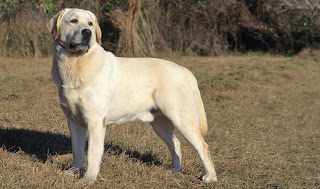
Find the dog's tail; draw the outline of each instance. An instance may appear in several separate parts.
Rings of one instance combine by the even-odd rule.
[[[197,104],[199,119],[200,126],[200,130],[202,135],[205,136],[207,133],[208,128],[206,115],[202,99],[201,100],[201,95],[199,90],[198,87],[194,90],[194,92]]]
[[[208,128],[206,115],[203,103],[200,92],[199,90],[197,81],[193,74],[188,70],[187,72],[187,76],[193,91],[197,106],[197,111],[199,119],[199,123],[200,131],[203,136],[205,136],[207,133]]]

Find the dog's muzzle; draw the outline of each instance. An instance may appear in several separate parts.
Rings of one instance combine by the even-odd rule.
[[[91,30],[87,29],[85,29],[81,31],[82,37],[82,42],[79,44],[69,44],[69,47],[72,52],[86,52],[88,51],[91,38],[92,34]]]

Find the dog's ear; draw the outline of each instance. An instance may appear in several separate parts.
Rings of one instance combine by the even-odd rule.
[[[61,10],[63,11],[60,11],[50,19],[49,24],[48,22],[46,26],[47,28],[52,34],[54,39],[56,40],[58,38],[60,29],[60,25],[62,16],[65,11],[66,10]]]
[[[101,38],[102,36],[101,29],[98,22],[97,18],[95,16],[95,27],[96,35],[96,39],[99,45],[101,45]]]

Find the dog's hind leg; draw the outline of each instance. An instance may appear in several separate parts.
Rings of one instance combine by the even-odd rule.
[[[170,170],[177,172],[181,171],[181,154],[180,143],[174,132],[175,129],[172,123],[166,116],[162,115],[156,117],[154,121],[150,123],[157,134],[166,144],[170,152],[172,159],[172,165]]]
[[[167,90],[161,90],[165,92],[155,94],[155,98],[157,105],[162,112],[171,120],[175,128],[179,130],[179,131],[197,151],[202,161],[205,170],[205,174],[202,178],[204,182],[208,182],[217,181],[216,172],[212,160],[210,156],[210,152],[208,146],[204,140],[203,137],[204,132],[201,131],[200,123],[199,118],[199,114],[196,100],[192,91],[188,88],[183,86],[178,87]],[[176,91],[172,90],[172,89],[176,89]]]
[[[204,168],[205,170],[205,174],[202,178],[204,182],[208,182],[217,181],[216,173],[215,170],[210,154],[209,148],[206,142],[204,141],[203,136],[200,129],[198,125],[198,121],[195,119],[191,117],[187,117],[173,116],[175,117],[171,117],[172,121],[173,122],[175,126],[180,132],[196,150],[198,153],[203,163]]]
[[[206,142],[205,142],[201,133],[199,129],[194,130],[186,127],[192,127],[192,125],[186,125],[191,123],[185,122],[184,121],[183,125],[178,125],[177,127],[181,133],[190,143],[196,150],[198,153],[203,163],[204,168],[205,170],[205,174],[202,178],[203,181],[209,183],[207,182],[217,181],[216,173],[215,170],[210,154],[209,148]]]

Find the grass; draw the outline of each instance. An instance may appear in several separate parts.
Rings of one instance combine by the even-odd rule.
[[[319,188],[320,184],[320,126],[320,87],[318,83],[320,76],[319,51],[307,55],[291,57],[281,57],[266,55],[211,57],[174,57],[168,58],[188,68],[197,76],[208,119],[209,131],[205,138],[210,147],[219,182],[210,184],[202,183],[199,179],[203,172],[201,161],[193,148],[178,134],[182,144],[183,172],[174,174],[168,171],[171,162],[169,153],[165,145],[156,135],[149,125],[141,122],[108,127],[105,142],[105,153],[98,180],[89,188]],[[51,59],[22,59],[0,58],[0,188],[88,188],[77,183],[77,179],[63,176],[62,171],[70,166],[72,160],[70,136],[63,114],[59,107],[59,101],[56,88],[50,76]],[[293,68],[285,68],[286,62],[297,66]]]

